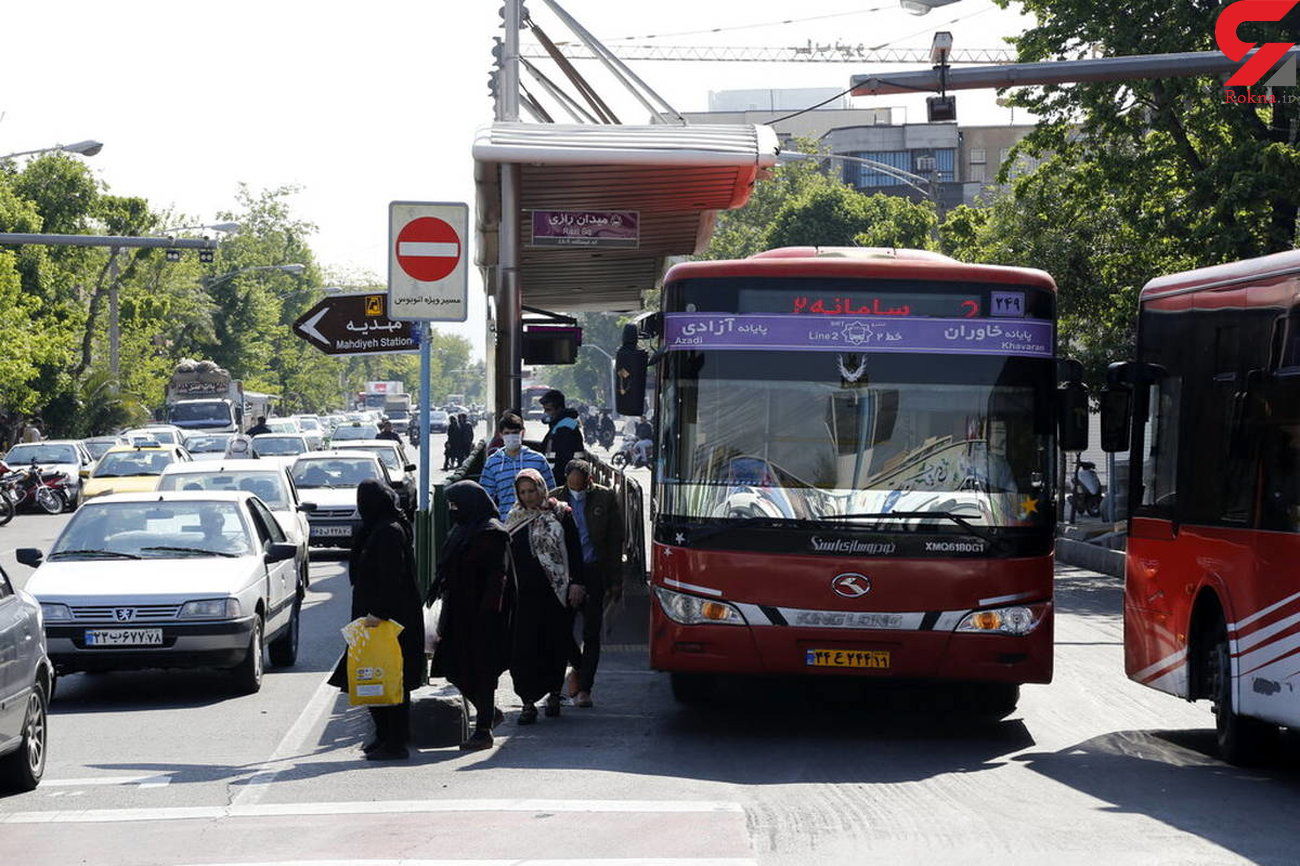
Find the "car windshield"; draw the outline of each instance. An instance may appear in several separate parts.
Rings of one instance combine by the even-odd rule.
[[[400,474],[404,469],[395,448],[378,445],[362,445],[360,446],[351,446],[346,450],[366,451],[376,455],[388,469]]]
[[[332,457],[297,461],[294,465],[292,471],[293,480],[299,488],[339,488],[354,487],[369,479],[382,480],[377,461],[371,457]]]
[[[179,444],[178,438],[174,431],[162,428],[139,428],[124,432],[121,437],[131,442],[138,439],[151,439],[162,444]]]
[[[1047,519],[1052,447],[1047,391],[1051,386],[1051,363],[1041,359],[971,356],[956,361],[950,356],[915,354],[863,354],[848,356],[822,352],[688,351],[669,355],[663,395],[663,513],[688,518],[759,517],[792,520],[835,520],[843,524],[905,526],[907,521],[870,516],[887,513],[952,513],[974,524],[1024,527]],[[929,528],[935,521],[915,518]]]
[[[84,440],[83,445],[94,459],[99,459],[109,450],[117,445],[117,441],[114,437],[113,439],[95,440]]]
[[[255,436],[253,440],[253,451],[260,456],[292,456],[302,453],[307,450],[305,444],[299,436]]]
[[[187,425],[208,424],[214,426],[225,426],[233,423],[232,409],[230,404],[222,401],[186,401],[172,404],[167,411],[172,422]]]
[[[160,475],[165,467],[171,464],[175,459],[171,451],[159,450],[132,450],[106,453],[92,475],[96,478]]]
[[[73,446],[37,443],[15,445],[4,458],[5,462],[15,466],[34,462],[41,463],[53,463],[74,464],[79,462],[76,450]]]
[[[192,453],[224,453],[230,441],[234,434],[196,434],[189,437],[186,442],[186,448]]]
[[[286,481],[282,472],[271,470],[254,470],[220,471],[215,470],[211,472],[187,472],[163,475],[157,488],[161,491],[216,491],[233,492],[244,491],[254,494],[274,510],[289,510],[290,504]]]
[[[332,438],[335,440],[366,440],[376,438],[379,432],[376,426],[368,424],[341,426],[334,431]]]
[[[297,425],[293,421],[285,420],[277,420],[273,419],[267,422],[267,426],[272,432],[279,433],[298,433]]]
[[[308,418],[301,418],[298,422],[300,427],[305,431],[318,432],[321,430],[321,425],[316,419]]]
[[[50,560],[90,559],[222,557],[250,555],[253,548],[235,502],[201,501],[151,501],[147,502],[91,502],[82,507],[71,520],[51,551]]]

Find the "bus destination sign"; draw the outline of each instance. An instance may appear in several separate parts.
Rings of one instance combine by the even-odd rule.
[[[896,352],[997,355],[1048,358],[1053,357],[1053,326],[1050,321],[1008,318],[971,320],[962,318],[913,318],[888,316],[819,318],[793,314],[743,315],[709,313],[668,313],[664,315],[664,343],[666,350],[777,350],[855,352]]]

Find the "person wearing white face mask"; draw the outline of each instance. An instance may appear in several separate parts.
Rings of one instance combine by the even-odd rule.
[[[502,416],[498,428],[504,446],[488,455],[478,483],[490,494],[500,510],[500,519],[505,520],[516,500],[515,479],[521,470],[531,468],[540,472],[549,490],[555,484],[550,465],[543,455],[523,444],[523,422],[519,415],[508,411]]]

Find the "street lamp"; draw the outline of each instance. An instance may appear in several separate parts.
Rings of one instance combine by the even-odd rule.
[[[170,236],[181,231],[208,229],[217,232],[232,234],[239,231],[241,225],[236,222],[221,222],[223,223],[192,225],[173,227],[162,230],[161,235]]]
[[[243,274],[255,272],[277,271],[294,276],[300,276],[306,271],[306,265],[299,263],[288,263],[288,264],[264,266],[253,266],[238,268],[216,277],[204,277],[200,278],[206,288],[211,288]]]
[[[103,143],[95,140],[86,140],[66,145],[60,145],[32,150],[12,153],[0,156],[0,159],[4,159],[55,152],[64,152],[87,156],[97,155],[103,149]]]
[[[919,16],[927,14],[933,9],[950,4],[958,0],[900,0],[900,7],[911,14]]]

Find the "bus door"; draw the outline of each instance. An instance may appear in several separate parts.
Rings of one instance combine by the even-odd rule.
[[[1126,670],[1132,679],[1181,696],[1186,693],[1186,636],[1176,619],[1180,588],[1175,585],[1179,569],[1179,448],[1184,410],[1184,345],[1192,343],[1188,315],[1181,310],[1143,309],[1141,359],[1152,372],[1134,387],[1132,465],[1132,516],[1129,529],[1124,611]],[[1177,339],[1180,332],[1188,339]]]

